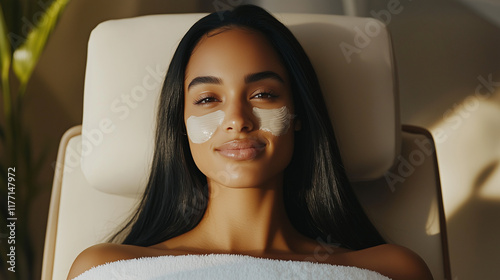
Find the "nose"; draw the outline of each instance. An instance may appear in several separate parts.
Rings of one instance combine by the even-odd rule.
[[[225,117],[222,126],[226,132],[249,132],[253,130],[255,126],[255,117],[253,114],[253,109],[251,105],[244,101],[240,100],[236,100],[227,103],[225,109]]]

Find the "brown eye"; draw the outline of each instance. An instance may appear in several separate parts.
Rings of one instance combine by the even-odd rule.
[[[257,99],[273,99],[278,97],[279,96],[270,92],[260,92],[256,94],[252,97],[252,99],[256,98]]]
[[[208,104],[213,102],[217,102],[221,101],[214,97],[202,97],[194,101],[195,106],[196,105],[199,105]]]

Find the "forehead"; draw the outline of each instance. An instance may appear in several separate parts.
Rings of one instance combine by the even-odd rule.
[[[265,36],[257,31],[236,27],[228,29],[223,29],[215,30],[203,36],[193,51],[186,69],[186,80],[199,76],[204,76],[208,75],[221,77],[228,76],[228,78],[264,71],[274,71],[286,77],[286,70],[282,64],[279,56]]]

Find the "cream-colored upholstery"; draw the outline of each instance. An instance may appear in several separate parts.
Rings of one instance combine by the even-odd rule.
[[[91,245],[105,241],[107,236],[131,213],[145,185],[152,155],[157,98],[170,59],[180,39],[188,29],[202,14],[159,15],[111,21],[100,24],[92,33],[89,43],[85,88],[83,125],[69,130],[62,138],[56,167],[44,256],[43,279],[65,279],[71,264],[80,251]],[[442,279],[447,266],[446,242],[442,243],[444,228],[439,217],[442,212],[439,179],[432,142],[427,134],[403,132],[400,128],[394,63],[390,38],[387,31],[380,22],[372,19],[328,15],[278,14],[277,18],[281,20],[292,30],[307,52],[317,72],[335,130],[347,172],[364,207],[376,226],[388,241],[407,246],[421,255],[429,265],[436,279]],[[402,167],[400,162],[410,162]]]
[[[146,180],[153,147],[152,143],[155,119],[155,104],[166,67],[180,39],[193,23],[203,15],[198,14],[188,15],[157,15],[102,23],[92,33],[89,44],[84,101],[82,169],[88,181],[95,187],[105,192],[131,195],[137,193]],[[348,174],[355,180],[364,180],[380,177],[392,165],[397,153],[400,132],[394,128],[398,125],[395,110],[395,102],[392,56],[388,34],[382,30],[382,24],[375,20],[322,15],[307,16],[298,14],[278,15],[298,37],[313,63],[320,79],[322,88],[326,95],[331,115],[336,127]],[[347,56],[340,50],[348,44],[356,48],[356,42],[361,40],[355,30],[374,30],[372,26],[378,27],[378,34],[369,41],[358,53]]]

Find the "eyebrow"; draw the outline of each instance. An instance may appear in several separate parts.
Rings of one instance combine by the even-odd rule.
[[[199,84],[222,84],[222,80],[219,78],[212,76],[200,76],[195,78],[189,83],[188,88],[188,90],[192,87]]]
[[[272,71],[262,71],[264,72],[259,72],[246,75],[244,78],[245,83],[251,83],[259,81],[265,79],[273,79],[281,83],[285,83],[283,78],[278,74]],[[192,87],[201,84],[222,84],[222,79],[214,76],[200,76],[195,78],[190,82],[188,86],[188,91]]]

